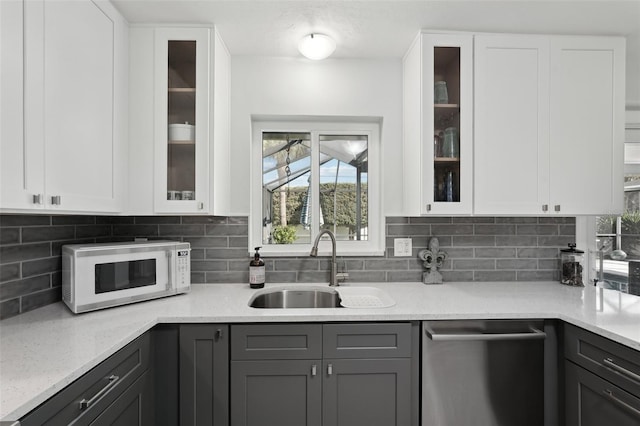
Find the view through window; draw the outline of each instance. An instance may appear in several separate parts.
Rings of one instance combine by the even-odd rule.
[[[602,257],[601,264],[599,258],[596,262],[596,269],[599,274],[599,280],[605,287],[617,289],[626,292],[636,292],[635,288],[630,289],[629,286],[636,287],[640,280],[640,174],[625,174],[624,194],[624,211],[622,216],[601,216],[596,219],[596,247]]]
[[[368,241],[368,136],[361,134],[336,134],[281,132],[262,132],[262,244],[309,244],[312,237],[322,229],[330,229],[339,241]]]

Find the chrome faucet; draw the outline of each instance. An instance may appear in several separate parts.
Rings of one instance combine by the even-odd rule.
[[[334,235],[329,229],[325,229],[320,231],[316,238],[310,253],[310,257],[317,257],[318,253],[318,245],[321,237],[326,234],[329,235],[332,242],[331,275],[330,278],[329,286],[339,286],[339,280],[348,278],[348,274],[344,273],[337,274],[336,247],[336,240]]]

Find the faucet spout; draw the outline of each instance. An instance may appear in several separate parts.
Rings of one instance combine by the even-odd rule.
[[[336,248],[336,241],[335,236],[329,229],[325,229],[320,231],[315,240],[312,248],[310,252],[310,257],[317,257],[318,253],[318,245],[320,240],[323,235],[328,234],[332,242],[331,270],[329,286],[338,286],[337,273]]]

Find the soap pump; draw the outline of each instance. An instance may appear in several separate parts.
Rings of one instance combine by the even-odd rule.
[[[249,278],[250,288],[255,289],[263,288],[265,283],[265,264],[264,260],[260,258],[259,249],[262,247],[255,247],[255,251],[254,258],[250,261],[249,272]]]

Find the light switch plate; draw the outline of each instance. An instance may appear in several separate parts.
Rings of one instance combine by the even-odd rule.
[[[394,257],[410,257],[412,254],[412,238],[394,238]]]

